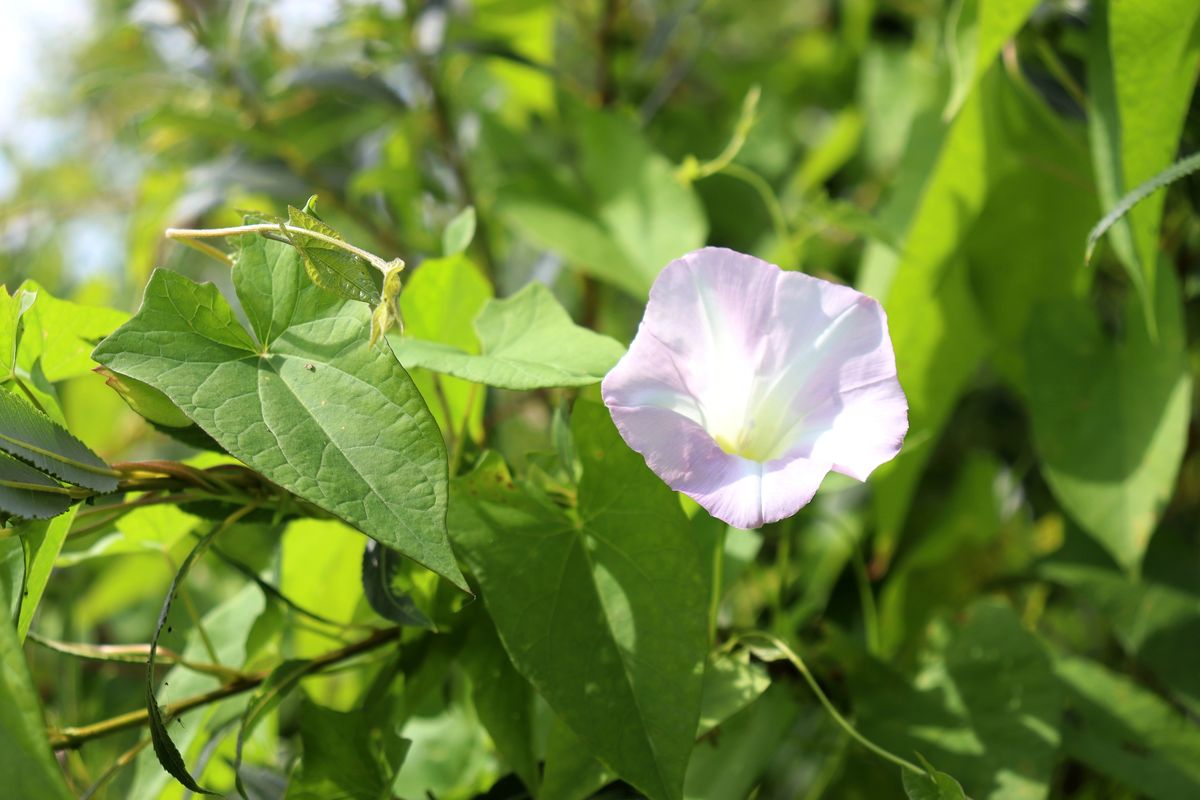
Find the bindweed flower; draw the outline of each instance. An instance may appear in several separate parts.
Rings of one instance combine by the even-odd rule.
[[[640,328],[628,351],[602,382],[603,398],[623,438],[669,486],[692,497],[712,515],[738,528],[754,528],[792,515],[810,501],[830,469],[861,480],[898,452],[908,427],[906,398],[899,384],[885,314],[877,301],[852,289],[778,267],[751,256],[720,248],[703,248],[671,262],[655,280]]]

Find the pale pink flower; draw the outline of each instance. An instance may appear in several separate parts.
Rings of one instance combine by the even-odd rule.
[[[603,380],[602,395],[623,438],[669,486],[692,497],[712,515],[738,528],[753,528],[790,516],[810,501],[830,469],[861,480],[897,454],[908,427],[906,398],[899,383],[885,314],[877,301],[859,292],[726,249],[706,247],[671,262],[656,278],[642,322],[628,352]]]

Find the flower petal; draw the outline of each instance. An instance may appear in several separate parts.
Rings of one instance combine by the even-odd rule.
[[[804,458],[781,459],[764,464],[724,452],[700,425],[678,413],[653,406],[628,407],[612,403],[606,380],[605,401],[622,436],[629,445],[644,456],[649,467],[673,489],[691,497],[713,516],[739,528],[750,529],[791,516],[810,501],[830,467]]]

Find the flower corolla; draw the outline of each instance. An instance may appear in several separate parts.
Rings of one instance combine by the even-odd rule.
[[[602,396],[622,437],[670,487],[693,498],[713,516],[739,528],[753,528],[791,516],[811,500],[829,470],[861,480],[897,454],[908,428],[907,400],[897,378],[895,358],[883,309],[875,300],[859,292],[726,249],[709,247],[689,253],[666,266],[654,282],[642,322],[629,350],[602,382]]]

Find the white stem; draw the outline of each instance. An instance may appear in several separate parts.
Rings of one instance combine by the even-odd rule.
[[[259,224],[213,229],[192,229],[168,228],[165,232],[166,238],[185,239],[220,238],[248,233],[282,232],[303,235],[332,245],[363,259],[382,272],[386,274],[389,262],[376,255],[366,251],[340,239],[315,231],[283,223],[263,223]]]

